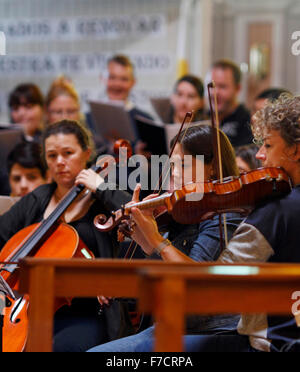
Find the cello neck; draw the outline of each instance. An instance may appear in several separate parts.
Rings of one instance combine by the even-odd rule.
[[[66,195],[55,209],[49,216],[48,218],[42,221],[38,229],[33,232],[23,244],[22,247],[17,247],[16,252],[9,260],[15,262],[29,255],[33,251],[39,247],[53,232],[56,228],[57,224],[61,217],[67,209],[77,197],[84,189],[84,185],[78,185],[71,188],[71,189]],[[91,167],[95,172],[99,172],[102,168],[98,166]],[[12,272],[16,267],[16,265],[9,265],[8,271]]]

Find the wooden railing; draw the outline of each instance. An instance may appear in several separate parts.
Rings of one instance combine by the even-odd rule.
[[[126,261],[122,260],[99,260],[89,261],[80,259],[66,260],[25,258],[20,264],[20,292],[30,296],[29,326],[26,351],[52,351],[54,297],[94,297],[100,294],[105,296],[138,298],[140,311],[152,313],[156,322],[155,341],[155,351],[182,351],[182,336],[184,332],[184,314],[248,313],[267,312],[277,314],[290,314],[293,303],[292,294],[296,291],[300,291],[300,265],[284,264],[236,265],[221,265],[212,263],[178,264],[147,260]]]

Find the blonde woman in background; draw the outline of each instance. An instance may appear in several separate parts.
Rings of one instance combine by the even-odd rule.
[[[77,121],[82,123],[83,120],[80,111],[80,101],[79,96],[72,82],[65,77],[62,76],[54,80],[50,88],[46,97],[45,103],[46,109],[46,115],[47,123],[50,124],[65,119]]]
[[[46,118],[47,125],[63,120],[71,120],[76,121],[83,125],[88,131],[89,129],[84,117],[80,110],[80,98],[72,82],[64,76],[61,76],[54,80],[49,90],[45,100]],[[96,146],[96,155],[106,154],[108,150],[101,137],[93,131],[92,134],[93,140]]]

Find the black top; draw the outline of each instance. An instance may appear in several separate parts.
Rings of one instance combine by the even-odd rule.
[[[119,190],[113,191],[106,190],[101,192],[99,191],[95,194],[96,199],[85,216],[79,220],[72,223],[81,238],[96,257],[107,258],[117,257],[119,246],[116,239],[115,231],[108,233],[103,233],[97,230],[93,223],[94,215],[102,213],[109,216],[111,211],[120,209],[121,205],[125,204],[131,200],[131,196],[125,192]],[[56,188],[56,184],[48,184],[39,187],[31,193],[27,195],[14,205],[10,210],[0,217],[0,251],[8,240],[16,234],[20,230],[28,226],[42,221],[45,210]],[[121,322],[123,311],[122,305],[115,301],[112,305],[105,310],[104,315],[106,319],[107,328],[109,339],[114,339],[120,336],[120,329],[125,327]]]
[[[291,193],[284,197],[265,204],[253,211],[244,222],[255,227],[262,234],[269,244],[273,251],[273,253],[268,261],[278,263],[300,263],[300,257],[299,241],[300,221],[299,217],[300,213],[300,186],[292,189]],[[277,351],[282,350],[286,346],[292,346],[293,343],[298,342],[298,352],[299,350],[300,329],[297,327],[294,316],[281,317],[283,316],[273,316],[267,315],[267,322],[266,338],[271,341],[271,351]],[[297,304],[295,298],[294,302]]]
[[[250,113],[244,105],[240,104],[232,114],[223,119],[220,125],[221,128],[228,137],[233,147],[236,147],[252,143],[253,138],[250,126],[251,117]]]
[[[4,246],[7,241],[20,230],[28,226],[42,221],[45,210],[48,205],[56,187],[56,184],[46,184],[48,185],[43,185],[24,197],[10,209],[10,210],[0,217],[0,249]],[[104,214],[109,215],[110,211],[118,209],[131,200],[130,195],[120,190],[112,191],[107,190],[102,192],[97,192],[95,202],[87,213],[85,222],[93,227],[93,229],[97,243],[97,247],[88,247],[95,252],[94,253],[96,257],[110,258],[114,257],[112,240],[113,234],[111,233],[100,233],[93,225],[93,217],[97,214],[103,213]]]

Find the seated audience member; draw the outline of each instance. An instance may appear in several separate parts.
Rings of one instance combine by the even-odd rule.
[[[84,118],[80,111],[80,99],[78,94],[72,82],[63,76],[62,76],[53,81],[45,99],[46,114],[47,124],[52,124],[62,120],[72,120],[78,122],[85,127],[87,127],[84,121]],[[107,153],[107,147],[103,143],[103,141],[96,136],[92,136],[96,146],[96,152],[98,156]]]
[[[265,106],[268,102],[272,102],[279,98],[281,94],[290,94],[292,93],[287,90],[282,88],[269,88],[263,91],[255,97],[253,108],[253,114],[254,114]]]
[[[8,156],[7,163],[9,177],[9,181],[11,192],[11,196],[16,197],[22,197],[26,195],[47,182],[47,171],[41,155],[41,148],[39,144],[34,142],[24,142],[17,145]]]
[[[136,122],[135,117],[138,115],[144,117],[148,119],[153,119],[150,115],[136,107],[130,99],[130,95],[132,90],[136,83],[136,79],[134,69],[134,65],[128,57],[124,55],[116,55],[108,60],[107,67],[107,78],[105,79],[107,102],[116,103],[122,104],[128,113],[135,131],[136,131]],[[90,112],[87,115],[87,122],[94,133],[95,129]]]
[[[182,123],[184,119],[187,112],[194,111],[194,117],[193,121],[200,121],[206,118],[204,111],[204,88],[203,83],[200,78],[192,75],[185,75],[180,79],[176,82],[174,92],[171,98],[172,107],[172,111],[169,123]]]
[[[251,144],[249,145],[241,146],[237,148],[236,149],[236,159],[238,167],[241,173],[244,172],[248,172],[252,170],[256,169],[262,166],[260,160],[256,158],[256,155],[259,149],[259,147],[255,144]]]
[[[64,119],[79,121],[81,121],[80,108],[80,100],[77,92],[72,83],[62,76],[55,80],[53,82],[48,92],[45,100],[46,114],[47,124],[51,124]]]
[[[153,210],[135,211],[134,219],[137,224],[132,237],[141,247],[146,254],[163,260],[167,262],[177,262],[185,259],[190,262],[216,261],[221,253],[219,222],[218,216],[197,224],[184,225],[174,222],[169,226],[167,239],[159,233],[156,222],[153,218]],[[195,176],[199,168],[204,170],[204,179],[208,180],[216,177],[214,166],[213,141],[213,132],[211,126],[205,125],[188,128],[186,133],[182,132],[179,141],[176,145],[173,157],[175,166],[172,171],[174,184],[178,186],[184,182],[196,181]],[[236,330],[239,315],[222,315],[213,316],[193,316],[187,318],[186,329],[189,334],[201,334],[232,331]],[[135,351],[137,347],[153,337],[154,328],[150,327],[138,334],[97,347],[91,351],[111,352]],[[226,135],[220,130],[220,137],[222,160],[222,165],[224,176],[235,176],[239,174],[236,164],[234,151]],[[228,238],[231,238],[242,219],[239,214],[227,213]],[[185,155],[192,155],[193,159],[185,169],[183,176],[182,165]],[[139,188],[136,188],[133,198],[134,202],[138,201]],[[200,154],[204,155],[204,163],[196,157]],[[187,174],[191,177],[186,178]]]
[[[220,128],[223,130],[230,140],[233,146],[235,147],[251,143],[253,138],[250,127],[250,113],[246,107],[238,101],[238,97],[241,87],[241,73],[240,69],[236,64],[229,60],[220,60],[213,64],[211,72],[211,79],[215,82],[216,88],[217,101],[220,124]]]
[[[40,90],[36,85],[29,83],[25,84],[18,85],[10,94],[9,99],[8,105],[9,103],[10,112],[12,123],[21,124],[24,128],[24,140],[28,142],[40,142],[41,138],[41,134],[43,129],[44,123],[44,98]]]

